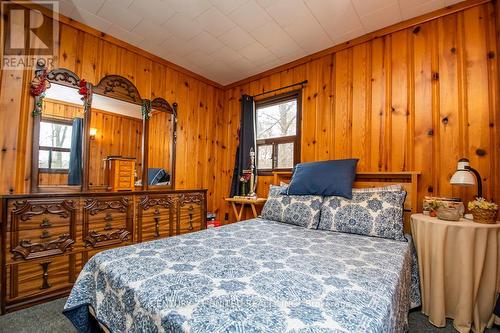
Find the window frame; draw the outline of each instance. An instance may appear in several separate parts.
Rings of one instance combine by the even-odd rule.
[[[67,169],[56,169],[51,167],[52,157],[52,152],[67,152],[71,153],[71,148],[66,148],[47,146],[43,146],[39,144],[40,141],[38,141],[38,161],[37,162],[39,167],[38,168],[39,172],[43,173],[60,174],[66,174],[69,172],[69,168]],[[49,117],[42,117],[40,120],[40,126],[42,122],[51,123],[69,126],[72,128],[73,124],[72,121]],[[43,168],[39,166],[40,160],[40,151],[49,151],[48,168]],[[40,140],[40,136],[39,139]]]
[[[294,156],[293,165],[300,163],[300,156],[301,130],[302,108],[302,90],[295,90],[255,101],[255,127],[257,127],[257,109],[283,103],[284,102],[292,100],[296,100],[297,107],[296,122],[296,134],[292,136],[286,136],[263,139],[256,139],[256,159],[257,175],[270,176],[276,171],[292,171],[293,168],[277,168],[278,154],[278,145],[286,143],[294,143]],[[272,169],[259,169],[258,166],[259,146],[267,146],[272,145]]]

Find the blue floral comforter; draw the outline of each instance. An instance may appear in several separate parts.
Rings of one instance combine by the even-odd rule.
[[[98,321],[112,332],[289,332],[300,333],[349,332],[404,332],[407,328],[407,315],[410,307],[419,305],[418,272],[412,243],[328,231],[314,230],[261,219],[255,219],[185,235],[104,251],[92,257],[81,272],[65,305],[64,313],[82,333],[92,330],[88,306],[91,306]]]

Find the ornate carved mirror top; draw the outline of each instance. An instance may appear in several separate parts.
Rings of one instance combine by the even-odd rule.
[[[80,87],[80,78],[73,72],[67,69],[63,68],[54,69],[47,73],[47,80],[50,82],[77,89]]]
[[[111,98],[118,99],[124,101],[141,105],[142,103],[142,99],[137,89],[133,83],[127,79],[121,76],[117,75],[108,75],[101,79],[101,81],[97,85],[93,87],[93,92],[97,94],[103,95]]]

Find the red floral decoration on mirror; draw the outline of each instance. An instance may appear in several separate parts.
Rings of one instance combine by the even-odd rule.
[[[89,103],[90,90],[88,86],[87,81],[83,79],[82,78],[79,82],[79,94],[83,96],[82,97],[81,99],[84,103],[84,109],[87,110]]]
[[[48,70],[44,69],[38,72],[31,82],[30,89],[30,94],[35,97],[35,103],[34,108],[32,113],[34,117],[42,114],[43,100],[45,96],[45,91],[50,87],[50,83],[47,79],[47,71]]]

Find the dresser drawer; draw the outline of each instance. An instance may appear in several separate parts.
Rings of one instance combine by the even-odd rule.
[[[174,223],[167,214],[166,216],[151,216],[143,217],[142,221],[141,236],[141,241],[147,241],[167,237],[175,236]]]
[[[7,231],[27,230],[34,229],[55,227],[64,226],[68,226],[73,223],[76,223],[76,200],[66,200],[28,199],[26,200],[15,200],[9,201],[8,208],[8,216]]]
[[[21,301],[28,298],[34,298],[48,294],[53,294],[59,291],[69,291],[76,278],[75,265],[76,264],[75,255],[68,256],[57,256],[43,260],[18,263],[7,265],[6,275],[7,293],[6,297],[7,303],[15,301]]]
[[[107,197],[86,199],[83,211],[84,218],[83,225],[83,240],[85,247],[100,247],[120,244],[127,241],[132,240],[132,224],[133,202],[131,197]]]
[[[71,252],[74,248],[76,241],[76,234],[73,233],[69,226],[63,226],[47,229],[43,229],[21,230],[17,232],[7,232],[6,237],[6,248],[10,255],[6,257],[7,262],[23,260],[27,260],[45,257]]]
[[[179,226],[178,233],[181,234],[202,230],[202,218],[201,205],[197,204],[188,204],[180,208],[179,215]]]

